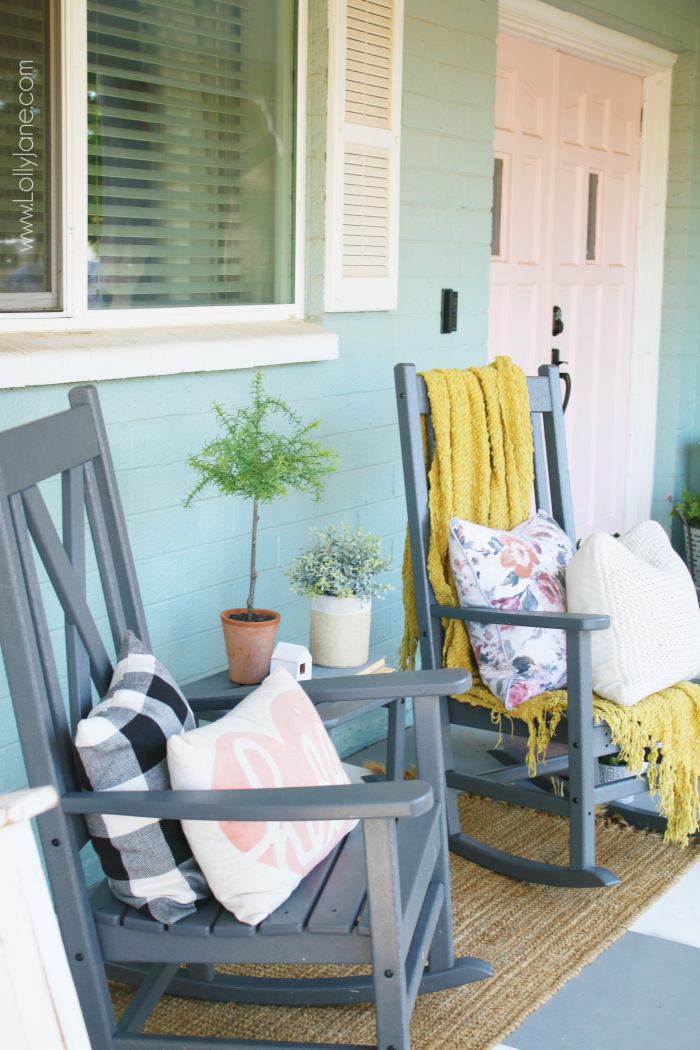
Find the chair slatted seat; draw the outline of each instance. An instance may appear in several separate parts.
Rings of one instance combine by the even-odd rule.
[[[332,679],[301,683],[331,727],[380,706],[390,705],[390,723],[398,727],[405,697],[413,697],[421,780],[403,783],[235,791],[79,792],[72,742],[77,724],[108,689],[113,669],[103,629],[117,651],[127,629],[151,645],[96,389],[85,385],[69,391],[70,409],[0,434],[0,641],[30,786],[55,785],[61,804],[38,818],[39,831],[63,940],[94,1050],[201,1050],[215,1046],[230,1050],[284,1046],[318,1050],[319,1044],[143,1035],[141,1030],[164,992],[227,1002],[321,1005],[375,1001],[379,1046],[410,1050],[408,1023],[416,995],[485,978],[492,969],[480,959],[454,958],[453,951],[439,696],[470,684],[466,671],[442,671]],[[88,840],[84,814],[101,813],[193,820],[332,820],[358,818],[358,826],[304,879],[287,901],[256,928],[243,924],[211,897],[192,915],[169,927],[116,900],[105,881],[88,893],[79,852]],[[339,978],[293,978],[251,977],[217,972],[215,964],[282,963],[370,963],[371,975]],[[191,707],[199,715],[226,712],[252,690],[214,684],[214,689],[192,689]],[[42,565],[64,616],[66,698],[54,646],[58,635],[44,603],[44,590],[35,556]],[[90,610],[86,563],[88,539],[94,548],[106,626]],[[140,986],[118,1025],[115,1021],[106,976]],[[60,476],[60,534],[44,497],[42,483]]]
[[[127,944],[131,952],[130,931],[135,930],[154,941],[147,944],[148,959],[152,961],[171,960],[173,951],[193,962],[208,954],[207,946],[194,943],[211,937],[230,938],[232,958],[221,952],[219,962],[240,961],[239,940],[243,938],[250,942],[251,961],[281,962],[280,952],[298,954],[297,937],[305,938],[304,957],[316,962],[315,956],[326,951],[324,943],[329,937],[337,938],[336,963],[371,963],[369,911],[363,830],[359,824],[320,865],[307,875],[287,901],[256,927],[241,923],[212,899],[193,915],[168,927],[120,902],[112,895],[105,879],[91,894],[91,904],[103,956],[106,961],[121,961]],[[412,939],[434,870],[440,843],[440,807],[434,803],[431,809],[414,820],[398,820],[396,834],[404,937]],[[172,937],[178,941],[174,948],[169,942]]]
[[[442,620],[450,617],[472,622],[548,627],[565,630],[568,673],[568,714],[559,722],[551,742],[568,745],[567,756],[538,764],[532,776],[519,752],[503,745],[488,752],[503,765],[477,776],[455,772],[448,732],[442,739],[448,789],[447,808],[450,850],[467,859],[505,875],[547,885],[605,887],[620,882],[612,872],[595,865],[595,805],[613,802],[613,808],[638,825],[661,828],[665,823],[658,814],[643,812],[615,801],[623,796],[647,793],[647,777],[600,785],[597,758],[619,751],[606,724],[594,724],[592,706],[591,631],[607,629],[610,618],[603,616],[438,606],[427,573],[427,558],[430,533],[428,486],[423,447],[421,417],[425,418],[430,458],[435,450],[427,385],[411,363],[395,366],[395,381],[422,668],[441,668],[444,636]],[[570,853],[568,866],[532,861],[480,843],[461,831],[457,802],[458,791],[467,791],[478,795],[568,817],[570,822]],[[575,545],[576,541],[558,367],[544,364],[537,375],[527,377],[533,435],[535,508],[550,513]],[[442,701],[443,724],[493,731],[491,711],[446,696]],[[528,724],[514,716],[507,729],[517,736],[528,736]],[[564,785],[564,796],[555,794],[550,778],[555,772]]]

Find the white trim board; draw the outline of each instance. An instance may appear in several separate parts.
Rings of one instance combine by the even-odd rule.
[[[636,244],[632,353],[627,445],[627,470],[624,523],[626,529],[651,516],[655,453],[667,182],[670,132],[672,67],[678,57],[674,53],[536,0],[499,0],[499,30],[595,62],[643,77],[643,114],[640,151],[640,174]]]
[[[499,30],[593,61],[644,77],[670,69],[678,57],[674,53],[639,39],[605,27],[574,14],[561,10],[539,0],[499,0]]]
[[[250,368],[259,366],[334,359],[338,357],[338,336],[314,324],[302,321],[248,323],[118,331],[38,332],[0,335],[0,388],[11,388]]]

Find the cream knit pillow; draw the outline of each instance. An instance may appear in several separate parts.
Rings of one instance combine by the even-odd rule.
[[[618,540],[607,534],[595,533],[587,538],[566,568],[567,607],[569,612],[608,614],[612,620],[610,629],[592,633],[593,688],[600,696],[623,706],[631,706],[647,696],[696,675],[700,669],[700,610],[694,584],[684,562],[673,550],[661,524],[650,520],[635,526]]]

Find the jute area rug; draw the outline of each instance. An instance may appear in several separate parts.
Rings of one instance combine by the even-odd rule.
[[[487,1050],[502,1041],[532,1012],[627,930],[636,917],[683,875],[700,857],[697,844],[684,849],[665,844],[659,834],[633,828],[603,815],[597,819],[596,862],[618,874],[622,883],[612,889],[563,889],[531,885],[494,874],[452,856],[452,882],[456,954],[478,956],[493,963],[494,978],[464,987],[419,998],[411,1022],[412,1050]],[[204,1002],[164,996],[144,1030],[161,1034],[339,1043],[374,1044],[376,1039],[372,1004],[321,1008],[265,1007]],[[461,796],[462,830],[483,842],[535,860],[567,863],[568,821],[562,818],[470,796]],[[239,967],[237,971],[280,976],[330,975],[341,968],[279,967]],[[134,989],[118,984],[111,985],[115,1012],[119,1016],[130,1000]]]

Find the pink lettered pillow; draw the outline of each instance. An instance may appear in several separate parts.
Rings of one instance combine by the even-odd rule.
[[[542,510],[510,532],[495,530],[470,523],[455,517],[450,522],[449,554],[460,606],[519,610],[566,611],[565,570],[574,553],[573,544],[555,521]],[[510,709],[549,690],[564,688],[566,684],[565,632],[558,630],[468,623],[467,628],[483,683]]]
[[[168,768],[173,789],[214,790],[350,784],[334,746],[311,701],[288,671],[278,667],[254,692],[220,720],[168,740]],[[182,825],[186,837],[215,897],[242,922],[256,926],[289,897],[304,876],[312,870],[358,822],[353,821],[325,821],[211,822],[183,820]]]

